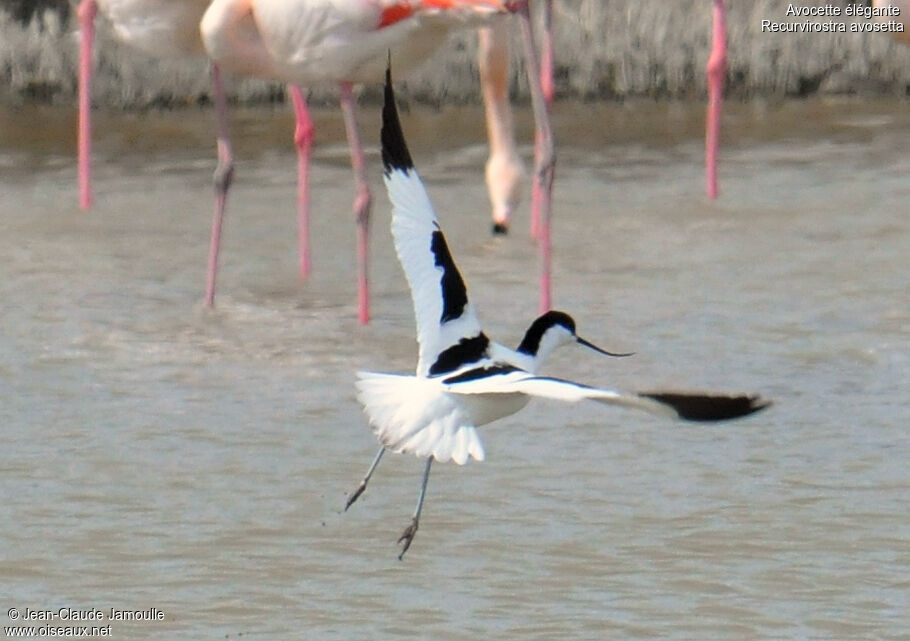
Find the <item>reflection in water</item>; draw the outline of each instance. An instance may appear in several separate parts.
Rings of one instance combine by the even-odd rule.
[[[304,285],[296,281],[290,116],[283,111],[238,114],[238,171],[225,234],[220,299],[214,312],[201,309],[213,161],[212,128],[208,112],[109,116],[99,147],[96,208],[77,212],[70,114],[44,110],[0,116],[3,337],[0,341],[0,479],[8,497],[0,506],[1,571],[16,608],[160,608],[167,617],[162,623],[113,623],[116,638],[284,638],[305,635],[326,639],[473,638],[492,632],[519,638],[831,638],[900,638],[908,626],[907,425],[908,306],[908,117],[888,104],[798,103],[761,111],[740,107],[731,114],[722,151],[722,199],[708,204],[702,195],[700,108],[652,105],[564,109],[557,115],[561,146],[555,202],[555,301],[575,316],[585,337],[637,355],[621,361],[558,353],[546,372],[598,385],[759,391],[777,405],[752,419],[721,426],[680,427],[599,406],[538,404],[483,431],[487,463],[435,468],[420,536],[402,564],[393,542],[411,514],[422,461],[390,456],[349,514],[340,509],[376,447],[353,395],[356,368],[407,371],[417,361],[409,297],[390,242],[387,207],[375,161],[375,323],[360,329],[355,320],[352,197],[340,123],[325,113],[314,175],[314,277]],[[450,109],[440,114],[405,113],[415,153],[471,292],[491,333],[517,342],[536,305],[536,261],[520,215],[509,239],[489,238],[479,112]],[[444,119],[451,137],[434,140]]]

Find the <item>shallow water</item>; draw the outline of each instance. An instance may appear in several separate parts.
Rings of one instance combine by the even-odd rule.
[[[470,639],[493,635],[524,639],[906,638],[910,625],[910,491],[907,381],[910,368],[910,226],[908,222],[910,119],[901,103],[811,102],[732,108],[726,117],[719,201],[707,203],[702,188],[701,109],[684,105],[560,106],[556,128],[561,142],[555,209],[555,304],[576,316],[580,334],[609,349],[637,353],[619,361],[570,350],[557,354],[547,373],[610,387],[746,390],[773,398],[775,407],[744,421],[715,426],[688,426],[594,405],[562,406],[541,402],[482,431],[487,462],[434,467],[419,535],[402,563],[394,542],[411,516],[423,463],[409,456],[387,456],[365,495],[347,514],[339,511],[376,451],[352,391],[355,370],[409,371],[417,358],[409,296],[391,245],[375,147],[370,155],[376,200],[371,262],[375,321],[363,329],[356,322],[350,175],[337,114],[318,114],[319,144],[313,175],[314,274],[305,284],[295,277],[294,166],[286,111],[244,111],[234,116],[237,160],[216,310],[201,309],[211,199],[212,125],[207,111],[98,116],[95,209],[83,214],[76,207],[70,112],[50,110],[0,114],[0,250],[3,333],[0,342],[0,437],[2,625],[9,609],[159,608],[165,621],[112,623],[112,638],[231,639]],[[403,126],[489,334],[513,345],[536,310],[536,259],[523,206],[509,239],[490,239],[482,169],[484,151],[476,109],[405,113]],[[374,110],[363,116],[366,139],[375,145]]]

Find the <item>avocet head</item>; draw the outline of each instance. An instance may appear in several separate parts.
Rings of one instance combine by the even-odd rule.
[[[528,329],[517,351],[532,357],[539,363],[545,359],[553,350],[560,346],[575,342],[607,356],[622,357],[631,355],[631,353],[615,353],[607,351],[582,338],[576,334],[576,325],[574,319],[564,312],[551,310],[536,319]]]

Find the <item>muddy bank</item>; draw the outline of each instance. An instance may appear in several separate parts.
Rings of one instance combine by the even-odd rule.
[[[703,71],[710,44],[711,3],[707,0],[573,0],[556,0],[557,88],[560,99],[613,100],[639,96],[660,99],[701,99],[705,90]],[[733,0],[728,2],[729,58],[726,93],[730,99],[837,94],[904,96],[910,92],[910,48],[896,43],[885,34],[852,32],[851,26],[868,22],[862,17],[810,18],[786,16],[787,4],[774,0]],[[30,102],[69,104],[75,100],[78,33],[71,8],[65,0],[0,0],[0,102],[11,104]],[[96,62],[95,104],[111,108],[175,107],[209,102],[210,88],[205,60],[173,62],[151,59],[116,42],[101,23]],[[423,103],[435,104],[479,101],[474,56],[476,37],[471,31],[453,35],[441,50],[421,69],[403,80],[402,96]],[[234,102],[258,104],[285,100],[283,86],[255,79],[234,79],[230,89]],[[820,28],[794,33],[772,33],[762,29],[762,21],[813,23]],[[527,92],[519,59],[513,66],[512,92],[517,99],[525,101]],[[308,90],[314,103],[335,102],[334,89],[317,87]],[[821,24],[833,22],[845,23],[846,32],[820,31]],[[366,101],[377,95],[375,90],[365,89]],[[835,2],[828,5],[846,7],[849,2]]]

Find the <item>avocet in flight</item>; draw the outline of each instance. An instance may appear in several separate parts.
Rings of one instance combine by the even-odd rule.
[[[402,545],[399,560],[409,548],[417,531],[432,461],[464,463],[471,457],[482,462],[485,454],[476,427],[517,412],[534,396],[572,402],[586,399],[690,421],[717,421],[745,416],[768,406],[768,402],[750,394],[737,396],[657,392],[633,393],[602,389],[536,374],[543,362],[558,346],[575,343],[609,356],[627,356],[608,352],[577,336],[574,320],[566,312],[550,311],[537,318],[528,329],[516,351],[491,341],[482,330],[474,308],[468,299],[466,285],[455,264],[426,191],[413,164],[402,133],[390,77],[387,70],[381,139],[385,183],[393,208],[391,226],[395,247],[411,290],[417,325],[419,353],[416,375],[405,375],[358,372],[358,397],[382,446],[363,480],[348,499],[345,510],[363,493],[385,450],[408,453],[427,458],[415,513],[398,541]]]

